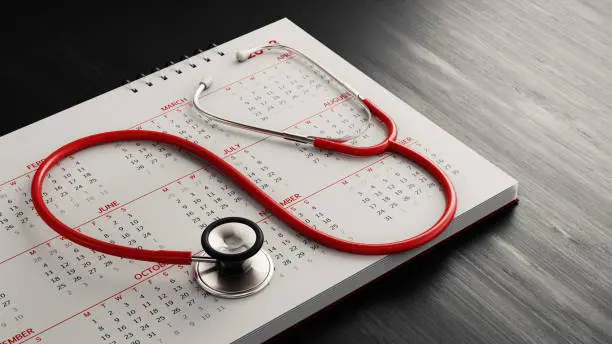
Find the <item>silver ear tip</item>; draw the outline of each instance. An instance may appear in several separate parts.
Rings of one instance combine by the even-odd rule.
[[[242,62],[246,61],[251,53],[251,49],[244,49],[236,52],[236,59],[238,62]]]
[[[203,85],[205,90],[210,88],[212,85],[213,81],[212,77],[208,76],[205,76],[200,82],[201,85]]]

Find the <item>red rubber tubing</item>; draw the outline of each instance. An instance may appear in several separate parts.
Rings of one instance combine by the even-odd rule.
[[[60,235],[78,244],[96,251],[124,258],[170,264],[191,265],[192,252],[186,251],[151,250],[117,245],[96,239],[70,227],[57,218],[46,205],[42,196],[44,178],[55,164],[74,153],[93,146],[118,141],[144,140],[155,141],[179,147],[199,157],[224,174],[285,223],[295,230],[321,244],[337,250],[351,253],[373,255],[383,255],[405,251],[427,243],[444,231],[455,215],[457,204],[457,197],[452,183],[446,174],[434,163],[419,153],[395,141],[397,129],[393,120],[368,100],[363,100],[375,116],[380,119],[388,128],[388,137],[382,142],[372,147],[353,147],[346,144],[323,139],[316,139],[313,146],[352,155],[367,156],[390,151],[401,155],[419,164],[436,178],[444,190],[446,201],[446,207],[441,217],[428,229],[419,235],[395,242],[370,244],[348,241],[334,237],[307,225],[269,196],[248,178],[224,160],[205,148],[180,137],[160,132],[143,130],[122,130],[91,135],[66,144],[49,155],[39,167],[33,179],[31,192],[34,205],[43,221]]]

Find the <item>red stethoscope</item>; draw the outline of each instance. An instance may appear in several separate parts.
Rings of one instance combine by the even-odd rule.
[[[49,155],[39,167],[33,179],[31,192],[34,205],[41,218],[61,236],[78,244],[99,252],[123,258],[169,264],[195,264],[196,277],[201,286],[210,293],[222,297],[235,298],[250,295],[264,288],[270,281],[274,268],[270,256],[261,248],[263,244],[263,232],[255,222],[242,218],[223,218],[208,225],[202,236],[203,253],[194,254],[189,251],[151,250],[118,245],[96,239],[74,229],[64,223],[51,212],[43,198],[43,182],[53,166],[63,159],[77,152],[93,146],[118,141],[145,140],[160,142],[178,147],[199,157],[227,176],[283,222],[305,236],[323,245],[340,251],[370,255],[385,255],[409,250],[429,242],[445,230],[456,214],[457,198],[453,184],[443,170],[426,157],[396,141],[398,131],[395,122],[369,100],[364,98],[317,63],[295,49],[281,44],[271,44],[236,52],[237,61],[242,62],[267,50],[278,49],[303,58],[347,90],[363,108],[368,117],[364,125],[355,135],[338,138],[327,138],[299,135],[252,126],[230,120],[211,114],[200,105],[199,100],[203,92],[211,87],[211,79],[201,81],[194,95],[193,104],[202,115],[228,125],[314,146],[318,148],[356,156],[370,156],[388,152],[397,153],[420,165],[438,181],[445,195],[446,201],[444,212],[432,226],[420,234],[400,241],[374,244],[348,241],[327,234],[305,223],[268,195],[247,177],[227,162],[202,146],[177,136],[155,131],[139,130],[124,130],[101,133],[85,137],[64,145]],[[361,135],[368,126],[372,115],[384,123],[388,131],[386,139],[375,145],[367,147],[350,146],[346,142]]]

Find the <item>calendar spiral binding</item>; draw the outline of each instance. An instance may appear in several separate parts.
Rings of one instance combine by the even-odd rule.
[[[177,74],[182,74],[184,70],[176,66],[178,63],[185,62],[187,66],[194,68],[198,67],[197,61],[193,61],[197,56],[207,51],[211,50],[219,56],[225,56],[225,52],[214,48],[218,47],[215,43],[211,43],[208,47],[208,50],[198,49],[195,50],[195,54],[191,56],[185,55],[181,56],[181,60],[177,62],[170,60],[165,64],[165,68],[154,67],[150,74],[140,73],[137,80],[133,81],[129,80],[124,80],[124,85],[133,93],[139,93],[139,88],[133,84],[138,81],[143,80],[144,85],[153,88],[154,84],[151,80],[151,76],[157,76],[162,82],[168,80],[168,76],[164,73],[164,69],[175,72]],[[207,55],[201,55],[199,58],[205,63],[211,62],[213,60]]]

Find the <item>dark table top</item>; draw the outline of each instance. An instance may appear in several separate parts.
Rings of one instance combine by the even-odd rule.
[[[28,2],[3,11],[2,28],[1,81],[4,99],[0,134],[4,134],[118,86],[123,79],[136,79],[137,75],[214,42],[223,42],[286,16],[418,110],[520,181],[520,204],[515,210],[447,243],[368,286],[338,304],[278,336],[275,340],[302,343],[376,342],[533,343],[612,342],[612,94],[612,4],[601,0],[587,2],[579,0],[550,1],[542,0],[456,1],[447,0],[342,2],[322,1],[287,2],[278,0],[243,3],[218,1],[114,6],[99,2],[82,9],[64,5],[45,10]]]

